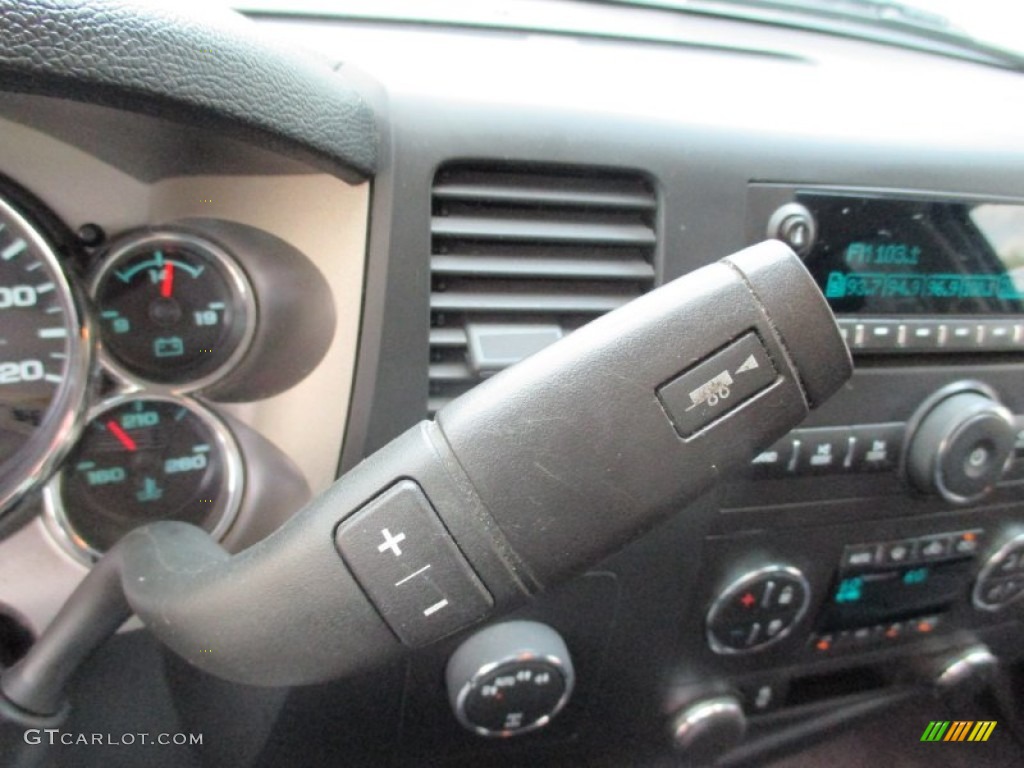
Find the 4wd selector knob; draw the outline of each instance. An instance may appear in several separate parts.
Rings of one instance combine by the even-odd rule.
[[[925,403],[915,420],[917,424],[906,449],[905,466],[908,479],[921,491],[936,494],[953,503],[966,503],[977,500],[989,493],[1000,478],[1014,447],[1017,432],[1012,413],[984,388],[965,385],[943,395],[942,391]]]
[[[574,684],[574,671],[565,643],[555,630],[543,624],[531,621],[512,621],[490,626],[474,634],[455,651],[447,665],[446,680],[451,705],[459,723],[481,736],[508,737],[543,727],[566,705]]]

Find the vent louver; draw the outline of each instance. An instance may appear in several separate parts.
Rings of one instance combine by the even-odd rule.
[[[511,170],[500,166],[458,165],[440,169],[433,183],[432,206],[430,369],[429,411],[432,416],[444,404],[503,367],[513,363],[602,314],[626,303],[654,286],[656,198],[651,183],[642,175],[584,169]]]

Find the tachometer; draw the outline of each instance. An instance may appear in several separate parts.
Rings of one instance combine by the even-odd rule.
[[[79,298],[66,278],[55,253],[38,229],[12,205],[0,198],[0,514],[11,507],[35,486],[43,481],[70,446],[76,432],[88,382],[89,360],[89,335]]]

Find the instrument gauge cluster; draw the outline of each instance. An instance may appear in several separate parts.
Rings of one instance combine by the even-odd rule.
[[[245,498],[247,472],[277,477],[280,486],[289,487],[282,473],[297,473],[285,456],[257,433],[224,413],[219,404],[260,400],[290,389],[316,367],[331,343],[335,322],[334,304],[325,278],[301,252],[275,236],[241,223],[212,219],[187,219],[123,232],[107,243],[80,243],[29,193],[12,184],[0,191],[0,535],[12,531],[39,507],[32,502],[41,490],[44,526],[63,549],[79,562],[90,564],[131,529],[160,519],[195,523],[221,539],[258,499]]]

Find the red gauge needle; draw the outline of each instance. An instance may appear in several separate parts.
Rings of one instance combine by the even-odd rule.
[[[106,424],[107,428],[129,452],[133,452],[137,450],[136,442],[113,420],[109,420]]]
[[[170,298],[173,292],[174,272],[174,266],[173,262],[166,262],[164,265],[164,275],[160,285],[160,293],[163,298]]]

